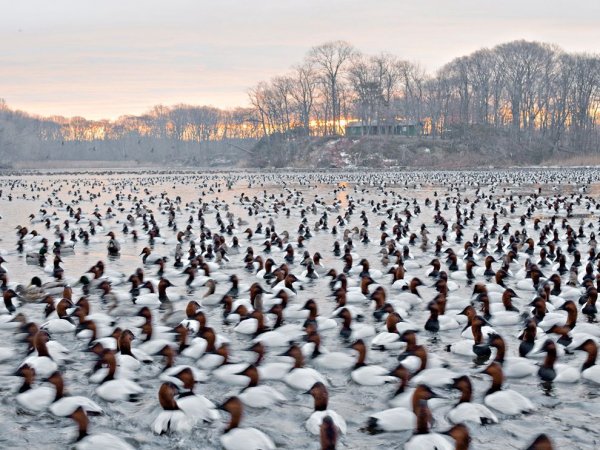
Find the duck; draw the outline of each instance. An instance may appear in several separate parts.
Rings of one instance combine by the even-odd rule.
[[[119,347],[119,351],[116,355],[117,359],[117,365],[120,367],[130,371],[139,369],[143,363],[150,363],[153,359],[151,356],[139,349],[131,349],[131,342],[136,338],[131,331],[126,329],[122,331],[118,339]]]
[[[476,278],[476,276],[473,272],[473,268],[478,266],[473,260],[467,260],[465,264],[465,271],[460,270],[452,271],[450,274],[450,278],[456,281],[466,281],[468,285],[473,282]]]
[[[418,291],[417,288],[424,285],[420,279],[415,277],[416,278],[411,279],[406,288],[399,295],[395,295],[394,298],[395,301],[403,302],[413,307],[414,307],[422,303],[422,299],[421,295]]]
[[[326,381],[322,374],[314,369],[304,367],[304,358],[301,350],[297,345],[293,345],[281,356],[288,356],[294,359],[294,364],[289,372],[283,377],[283,381],[289,386],[295,389],[306,391],[312,388],[312,387],[316,382],[320,382],[326,385]]]
[[[38,330],[33,338],[33,347],[37,354],[29,356],[22,362],[20,366],[27,365],[34,369],[37,375],[42,378],[46,378],[58,370],[58,365],[51,356],[48,350],[49,335],[47,331],[43,330]]]
[[[389,375],[389,370],[381,366],[368,364],[365,362],[367,350],[365,343],[362,339],[358,339],[350,347],[358,352],[358,357],[351,373],[351,379],[356,383],[360,385],[371,386],[375,386],[397,381],[395,377]]]
[[[367,428],[371,433],[380,432],[388,432],[410,430],[415,428],[417,421],[417,416],[419,405],[422,401],[426,401],[430,399],[438,397],[429,387],[423,384],[420,384],[416,386],[412,396],[410,408],[400,407],[391,408],[371,415],[367,424]]]
[[[320,431],[323,420],[326,417],[330,417],[339,433],[345,434],[347,430],[347,426],[344,418],[333,410],[328,409],[328,392],[326,386],[321,382],[317,382],[309,389],[308,393],[314,398],[314,411],[305,423],[306,428],[312,435],[320,435]]]
[[[464,356],[475,357],[482,360],[486,360],[491,354],[489,347],[484,340],[485,336],[483,330],[485,328],[489,328],[486,331],[487,335],[494,332],[493,329],[483,326],[486,323],[482,316],[473,315],[471,321],[471,326],[466,329],[462,334],[463,338],[467,334],[468,338],[461,340],[447,346],[447,350],[456,354]]]
[[[189,349],[196,347],[196,353],[192,356],[184,352],[184,356],[194,357],[198,356],[196,363],[197,366],[205,370],[212,370],[228,363],[229,353],[229,346],[228,342],[222,342],[217,348],[217,336],[212,328],[208,327],[202,331],[201,338],[194,338],[199,339],[194,347],[189,347]]]
[[[25,286],[21,285],[17,285],[14,289],[18,296],[23,302],[30,303],[37,302],[44,298],[46,294],[42,286],[42,282],[39,277],[35,276],[31,280],[29,285]]]
[[[297,318],[305,318],[304,327],[311,323],[315,325],[319,331],[324,331],[330,329],[337,328],[338,325],[335,319],[323,316],[318,314],[318,305],[314,299],[308,299],[301,308],[294,310],[293,305],[288,305],[283,312],[284,317],[292,319]]]
[[[259,378],[263,380],[282,380],[286,374],[288,374],[293,367],[293,363],[288,361],[276,361],[264,363],[263,361],[265,353],[265,345],[259,341],[253,344],[248,350],[256,353],[257,357],[253,364],[256,366],[259,374]]]
[[[424,325],[424,329],[428,331],[436,333],[440,331],[446,331],[455,329],[461,327],[457,320],[451,317],[444,315],[440,315],[440,309],[438,304],[436,301],[432,301],[428,304],[428,308],[430,315]]]
[[[97,395],[104,400],[109,402],[122,401],[136,401],[140,394],[144,391],[142,387],[132,380],[125,377],[119,378],[115,378],[115,374],[117,367],[115,352],[112,350],[105,350],[100,360],[100,363],[107,366],[108,371],[101,383],[95,390]]]
[[[10,315],[14,314],[16,311],[16,307],[13,302],[13,298],[14,299],[18,296],[16,292],[12,289],[7,289],[2,292],[3,299],[3,305],[7,313]],[[18,304],[17,302],[17,306],[21,306]]]
[[[180,295],[172,295],[171,299],[167,293],[167,288],[175,286],[167,279],[162,277],[158,283],[157,289],[157,293],[152,292],[148,293],[143,293],[134,298],[134,304],[140,306],[148,306],[157,307],[169,302],[173,302],[180,299]]]
[[[157,255],[152,253],[152,249],[149,247],[144,247],[139,255],[140,256],[142,256],[142,263],[145,265],[151,265],[155,264],[160,260],[167,260],[167,258],[162,256]]]
[[[271,438],[261,431],[255,428],[248,427],[240,428],[239,426],[243,411],[243,403],[238,397],[229,397],[219,408],[228,412],[231,416],[229,424],[221,436],[220,439],[221,444],[225,450],[271,450],[276,448],[274,443]]]
[[[308,344],[304,345],[309,349],[307,352],[311,359],[311,363],[321,369],[340,370],[345,370],[349,369],[355,365],[355,357],[347,353],[341,352],[329,352],[321,348],[321,338],[317,331],[307,336],[307,340]]]
[[[387,316],[384,330],[376,335],[371,342],[371,349],[386,350],[403,348],[406,344],[400,340],[401,333],[411,328],[411,325],[403,320],[401,316],[396,312],[390,312]],[[413,330],[419,329],[416,326],[412,325]]]
[[[422,418],[420,422],[425,425],[417,426],[416,434],[408,441],[404,445],[404,450],[469,450],[469,445],[471,440],[469,430],[465,424],[458,424],[443,433],[432,433],[425,431],[428,429],[426,419],[429,415],[424,410],[420,415]]]
[[[600,367],[596,364],[598,349],[597,345],[595,341],[591,339],[586,339],[582,344],[575,348],[575,350],[579,350],[587,352],[587,357],[581,368],[581,378],[594,383],[600,384]]]
[[[15,399],[19,406],[27,410],[38,412],[46,409],[52,402],[56,392],[53,387],[45,386],[40,386],[35,388],[31,387],[35,380],[35,369],[27,364],[23,364],[16,372],[15,375],[22,377],[24,381]]]
[[[269,327],[265,323],[265,317],[261,311],[256,310],[251,312],[247,318],[243,318],[234,328],[235,332],[247,335],[253,335],[257,336],[265,332],[269,331]]]
[[[278,391],[270,386],[262,385],[258,386],[259,380],[259,372],[257,368],[254,364],[250,364],[241,374],[247,376],[250,380],[248,384],[237,396],[246,406],[257,408],[269,408],[277,404],[282,404],[287,401],[286,397]]]
[[[555,342],[547,338],[539,352],[546,352],[546,356],[543,363],[538,371],[538,375],[542,381],[551,382],[574,383],[580,379],[580,371],[575,367],[564,364],[556,364],[555,362],[557,358],[557,350]]]
[[[564,326],[570,330],[569,333],[571,336],[578,335],[587,335],[600,338],[600,327],[593,323],[585,323],[577,322],[578,314],[578,308],[574,301],[570,300],[566,300],[558,309],[567,312],[567,319]]]
[[[537,373],[538,367],[534,362],[526,358],[520,357],[505,357],[506,347],[504,339],[498,334],[490,334],[488,337],[488,345],[496,349],[496,353],[494,357],[494,361],[501,365],[505,376],[509,378],[523,378]]]
[[[446,416],[451,423],[456,424],[467,422],[483,425],[494,423],[498,423],[498,417],[485,406],[471,401],[472,393],[472,384],[470,379],[466,374],[455,379],[452,385],[453,389],[457,389],[462,393],[458,403],[453,409],[448,412]]]
[[[176,372],[174,369],[167,374],[166,370],[159,378],[164,381],[172,381],[178,389],[180,394],[176,399],[178,408],[196,423],[197,421],[210,422],[216,421],[219,417],[215,404],[202,395],[196,394],[194,390],[197,382],[206,380],[195,368],[187,366],[178,366]]]
[[[236,363],[230,361],[229,346],[228,344],[222,344],[217,350],[216,355],[220,356],[222,360],[216,367],[212,367],[212,376],[222,382],[233,385],[243,386],[247,386],[250,381],[250,378],[244,374],[245,369],[247,368],[249,364],[244,362]],[[197,362],[199,366],[202,361],[202,359]]]
[[[375,329],[372,325],[364,324],[355,324],[353,325],[351,312],[346,308],[342,308],[336,316],[343,319],[342,327],[339,333],[342,338],[348,341],[354,341],[376,335]]]
[[[85,411],[82,407],[78,407],[70,416],[73,421],[78,425],[78,434],[76,442],[74,444],[74,448],[78,450],[99,450],[103,449],[120,450],[134,450],[134,447],[130,445],[112,433],[99,433],[90,435],[88,432],[89,419]]]
[[[521,341],[519,348],[519,356],[522,357],[532,358],[540,355],[540,353],[535,350],[536,345],[543,345],[538,343],[542,341],[541,337],[545,335],[543,331],[538,328],[535,319],[531,318],[526,321],[525,329],[520,333],[518,337]],[[540,333],[540,337],[538,340],[538,333]]]
[[[481,294],[478,298],[482,305],[482,312],[484,319],[494,326],[506,326],[515,325],[522,321],[523,319],[517,308],[513,307],[511,299],[514,297],[510,290],[506,290],[502,295],[503,300],[502,309],[498,308],[491,308],[490,302],[488,296],[485,294]]]
[[[57,319],[51,319],[41,325],[40,328],[46,330],[50,333],[67,333],[72,332],[76,329],[76,325],[73,322],[68,313],[68,309],[73,307],[73,303],[69,300],[64,298],[57,303],[56,307]]]
[[[406,343],[406,350],[398,356],[398,358],[406,369],[412,374],[418,373],[426,369],[429,362],[428,353],[425,347],[417,344],[416,332],[412,330],[408,330],[401,334],[401,341]]]
[[[53,400],[49,407],[49,411],[56,416],[65,417],[70,416],[77,408],[81,407],[89,415],[98,415],[103,414],[103,410],[95,401],[83,396],[67,396],[64,392],[64,381],[62,375],[59,371],[56,371],[46,380],[53,385],[55,392]]]
[[[157,354],[165,357],[165,365],[159,377],[160,380],[173,382],[177,387],[181,388],[182,384],[187,380],[181,380],[180,377],[186,370],[190,370],[195,382],[206,381],[208,377],[206,373],[195,367],[186,365],[175,365],[176,350],[173,346],[165,345]],[[193,389],[193,385],[185,388],[187,389]]]
[[[481,372],[492,377],[492,384],[486,393],[484,398],[484,402],[488,407],[505,415],[509,416],[513,416],[533,411],[536,408],[530,400],[514,390],[503,390],[502,386],[504,378],[502,367],[497,362],[493,362]]]
[[[152,422],[151,428],[154,433],[160,435],[171,432],[190,432],[195,422],[183,411],[179,407],[175,397],[178,392],[178,388],[172,383],[168,382],[163,382],[159,388],[158,394],[159,402],[162,410]]]

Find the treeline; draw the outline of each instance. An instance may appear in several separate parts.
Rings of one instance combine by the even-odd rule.
[[[276,142],[279,147],[300,137],[341,135],[348,121],[357,120],[369,125],[397,120],[418,124],[424,139],[468,140],[475,149],[482,141],[501,137],[502,145],[526,152],[537,152],[542,156],[549,156],[556,152],[587,153],[600,150],[600,57],[596,55],[566,53],[556,46],[537,42],[516,41],[481,50],[453,60],[431,75],[418,65],[390,54],[370,55],[363,54],[347,42],[333,41],[311,48],[302,62],[292,67],[287,73],[259,83],[248,91],[250,107],[225,110],[208,106],[177,105],[169,107],[160,105],[139,116],[123,116],[114,121],[56,117],[43,118],[12,110],[0,100],[0,156],[4,161],[16,159],[76,159],[84,154],[86,159],[114,158],[165,161],[194,159],[203,163],[215,155],[228,156],[226,149],[242,154],[260,140],[257,150],[278,151],[269,142]]]
[[[510,137],[512,143],[526,143],[536,139],[550,152],[562,149],[580,153],[599,150],[600,96],[600,57],[596,55],[566,53],[556,46],[537,42],[516,41],[481,50],[453,60],[433,74],[429,74],[418,65],[389,54],[372,56],[363,54],[346,42],[336,41],[311,48],[302,63],[292,68],[289,73],[260,83],[250,91],[251,102],[258,114],[264,134],[275,132],[295,135],[299,132],[309,135],[341,134],[345,121],[356,118],[366,124],[394,120],[418,123],[423,126],[423,133],[434,138],[448,138],[457,139],[476,132],[481,136],[501,133]]]
[[[153,162],[189,162],[195,164],[209,164],[216,160],[222,162],[249,151],[262,134],[252,108],[238,108],[231,110],[224,110],[209,106],[178,105],[170,107],[156,106],[142,116],[123,116],[113,121],[105,120],[89,120],[82,117],[65,118],[58,116],[44,118],[13,110],[0,99],[0,156],[5,162],[20,159],[41,161],[54,159],[73,160],[135,160]]]

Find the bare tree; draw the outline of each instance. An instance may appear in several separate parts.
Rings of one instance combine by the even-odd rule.
[[[316,93],[318,82],[316,73],[310,60],[307,60],[304,64],[294,67],[292,75],[292,83],[290,87],[290,94],[295,102],[295,106],[299,113],[299,120],[302,125],[306,135],[310,135],[310,128],[311,118],[313,111],[313,107],[317,93]]]
[[[309,57],[321,70],[329,86],[330,99],[331,103],[332,133],[336,135],[339,131],[340,110],[339,99],[339,89],[340,78],[345,67],[356,51],[353,46],[344,41],[331,41],[311,49],[309,53]]]

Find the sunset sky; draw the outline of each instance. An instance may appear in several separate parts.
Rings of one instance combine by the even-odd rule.
[[[248,106],[247,90],[259,81],[281,74],[303,58],[309,48],[329,40],[345,39],[365,53],[387,52],[420,63],[431,72],[453,58],[478,49],[521,38],[558,44],[567,51],[600,52],[600,0],[453,0],[373,0],[162,0],[31,0],[19,1],[1,0],[3,5],[0,17],[0,95],[11,107],[42,115],[84,116],[91,119],[114,118],[124,114],[141,114],[155,104],[208,104],[220,107]]]

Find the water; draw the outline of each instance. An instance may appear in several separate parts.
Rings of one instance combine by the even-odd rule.
[[[359,215],[364,209],[371,220],[367,228],[372,242],[367,245],[354,240],[354,252],[370,261],[372,269],[387,270],[380,262],[379,223],[386,218],[384,206],[379,213],[371,210],[384,199],[399,212],[407,206],[413,212],[415,198],[423,211],[414,217],[411,226],[414,231],[425,222],[433,242],[441,229],[433,223],[433,208],[424,206],[424,198],[447,200],[450,206],[442,215],[452,224],[456,198],[474,200],[478,187],[507,207],[513,194],[518,210],[499,219],[499,223],[512,222],[514,231],[524,210],[525,197],[541,188],[544,196],[575,193],[584,185],[597,200],[599,171],[588,169],[569,170],[548,170],[445,172],[250,173],[149,172],[135,175],[117,171],[106,172],[27,174],[7,174],[0,178],[0,252],[8,262],[4,265],[12,282],[26,284],[36,274],[45,281],[51,277],[42,268],[26,264],[23,256],[16,253],[15,226],[24,224],[54,242],[57,237],[41,223],[30,223],[28,216],[44,207],[51,213],[56,210],[60,219],[51,223],[61,225],[68,215],[63,207],[56,208],[43,204],[49,196],[81,209],[88,218],[96,207],[103,216],[109,205],[118,214],[112,219],[102,220],[104,230],[93,237],[87,247],[78,241],[74,255],[63,256],[66,277],[74,281],[99,260],[107,261],[105,233],[114,230],[122,246],[121,257],[108,263],[111,270],[129,274],[141,265],[140,251],[148,244],[138,221],[141,239],[136,243],[121,233],[122,223],[136,196],[152,209],[165,239],[173,240],[175,233],[166,227],[167,217],[159,205],[162,193],[171,200],[180,195],[182,203],[176,219],[180,230],[185,228],[189,216],[196,214],[184,207],[187,202],[225,201],[230,212],[247,220],[252,230],[260,220],[265,226],[272,216],[278,233],[288,230],[291,242],[296,240],[301,206],[309,206],[316,198],[328,205],[339,200],[341,209],[329,213],[330,228],[338,214],[344,215],[350,197],[358,205],[346,228],[363,227]],[[524,448],[542,431],[551,436],[556,448],[598,448],[600,435],[596,428],[600,415],[597,386],[584,382],[566,385],[554,384],[549,392],[536,377],[506,380],[504,385],[529,397],[537,407],[534,413],[514,418],[502,418],[498,425],[470,426],[473,449]],[[219,448],[219,437],[229,418],[225,413],[219,422],[197,426],[190,435],[154,436],[149,427],[159,410],[157,395],[163,360],[157,356],[154,363],[142,367],[138,381],[146,390],[138,403],[106,403],[97,397],[88,376],[95,359],[84,350],[86,343],[70,334],[52,335],[76,355],[74,361],[61,368],[68,393],[91,396],[105,408],[106,415],[90,418],[90,432],[110,432],[141,448]],[[11,331],[0,330],[1,345],[16,347],[21,356],[0,367],[0,447],[64,448],[76,438],[76,429],[70,418],[58,419],[47,413],[32,415],[19,410],[13,400],[22,380],[12,375],[25,354],[25,347],[16,341]],[[357,386],[344,371],[324,371],[329,383],[329,407],[346,417],[349,432],[340,438],[339,448],[401,448],[412,432],[371,435],[362,430],[370,414],[385,410],[397,384],[375,387]],[[241,426],[255,426],[269,435],[280,448],[319,448],[319,440],[307,432],[303,424],[312,412],[313,399],[278,382],[267,382],[288,397],[288,403],[265,410],[246,408]],[[446,352],[444,347],[459,339],[457,331],[434,334],[421,333],[418,339],[456,371],[470,374],[474,385],[474,401],[480,402],[491,381],[472,360]],[[237,335],[231,325],[223,324],[220,306],[205,307],[209,325],[230,338],[235,359],[252,362],[255,356],[247,351],[249,337]],[[241,194],[263,200],[264,192],[293,205],[290,218],[267,210],[251,217],[239,201]],[[324,265],[341,271],[344,263],[332,255],[333,241],[342,239],[342,232],[335,237],[324,231],[313,232],[314,237],[304,243],[309,253],[321,252]],[[327,279],[323,278],[300,289],[295,304],[314,298],[325,316],[335,308]],[[218,404],[240,389],[211,380],[195,390]],[[174,306],[181,311],[190,299],[200,300],[206,288],[186,292],[183,276],[169,275],[176,287],[171,290],[185,297]],[[407,270],[406,278],[419,277],[428,284],[426,265],[433,257],[416,246],[410,250],[422,268]],[[456,392],[440,390],[448,399],[448,406],[434,410],[435,430],[446,430],[451,426],[444,417],[458,398]],[[243,269],[242,255],[233,255],[222,271],[239,275],[243,284],[252,284],[257,278]],[[351,352],[338,336],[338,329],[322,331],[322,346],[331,351]],[[399,351],[383,352],[368,350],[367,362],[395,368]],[[517,355],[519,326],[497,328],[507,342],[507,356]],[[569,221],[577,229],[580,218],[598,228],[594,209],[586,210],[584,201],[574,207],[577,218]],[[475,218],[464,231],[465,241],[471,238],[483,212],[490,218],[492,212],[480,201],[475,209]],[[42,323],[44,304],[25,304],[19,309],[31,320]],[[428,316],[423,307],[412,310],[408,319],[422,325]],[[585,355],[577,351],[561,360],[580,367]],[[174,247],[156,243],[154,252],[172,257]],[[92,312],[104,309],[97,292],[90,296]],[[452,294],[470,297],[473,288],[462,283],[460,289]],[[355,305],[365,309],[366,323],[373,323],[372,305]],[[434,297],[436,291],[425,286],[420,291],[425,301]],[[310,229],[323,213],[321,205],[317,214],[307,214]],[[206,225],[217,232],[215,214],[206,214]],[[302,251],[297,250],[293,273],[300,274],[304,268],[298,264]],[[116,192],[132,197],[112,206]],[[145,266],[146,276],[155,278],[156,267]],[[455,244],[448,234],[451,246],[462,256],[462,244]],[[260,241],[251,242],[256,255],[263,249]],[[388,289],[392,280],[388,275],[378,282]],[[229,283],[218,283],[217,293],[225,293]],[[532,294],[515,302],[521,310]],[[270,361],[285,349],[276,349],[267,356]],[[537,211],[541,217],[552,217],[553,211]],[[277,264],[283,263],[283,253],[273,255]],[[80,298],[80,286],[75,285],[74,299]],[[587,244],[581,243],[580,250],[585,259]],[[245,234],[237,234],[245,250]],[[180,356],[178,364],[193,363]],[[131,316],[139,309],[130,304]],[[127,291],[128,284],[114,289]],[[300,194],[287,199],[291,192]],[[333,192],[335,186],[345,189]]]

